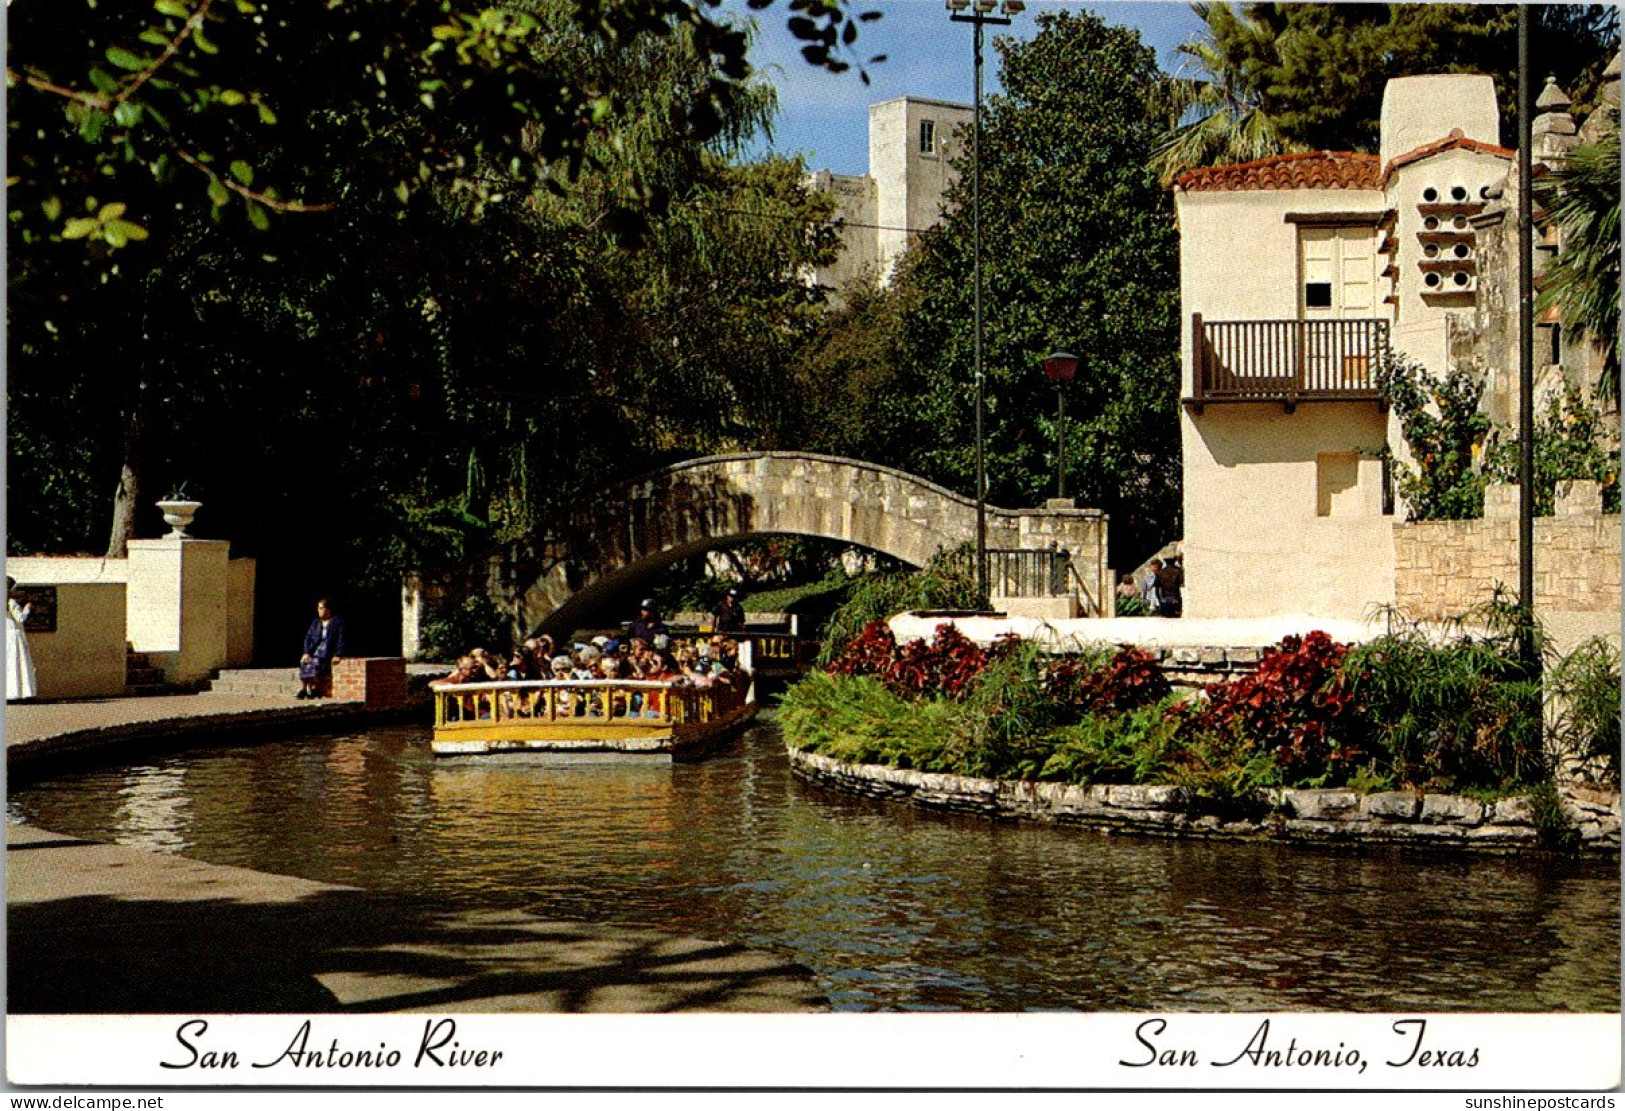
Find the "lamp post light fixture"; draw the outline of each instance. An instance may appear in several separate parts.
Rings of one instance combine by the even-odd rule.
[[[984,448],[984,391],[981,227],[980,220],[980,158],[982,127],[982,80],[984,25],[1008,26],[1026,6],[1023,0],[945,0],[951,21],[972,23],[974,27],[974,102],[972,159],[973,181],[972,200],[974,292],[974,376],[975,402],[977,578],[978,591],[985,603],[988,596],[985,453]]]
[[[1057,499],[1062,500],[1066,499],[1065,470],[1066,446],[1066,433],[1064,399],[1064,387],[1074,376],[1080,361],[1077,356],[1065,351],[1055,351],[1043,360],[1045,374],[1056,384],[1058,404],[1057,491]]]

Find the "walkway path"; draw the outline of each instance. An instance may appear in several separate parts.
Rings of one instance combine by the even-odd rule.
[[[454,912],[427,902],[65,837],[23,825],[7,827],[8,1010],[12,1013],[190,1013],[547,1012],[814,1011],[826,1006],[806,969],[776,954],[644,929],[542,920],[522,910]]]
[[[422,899],[388,895],[73,838],[24,825],[7,827],[8,1009],[13,1013],[246,1013],[811,1011],[828,1009],[808,970],[777,954],[638,928],[541,920],[522,910],[458,911]],[[200,741],[243,730],[357,720],[364,712],[361,703],[301,702],[289,696],[199,694],[6,706],[6,756],[12,769],[37,757],[185,739],[194,732]]]
[[[208,693],[9,704],[5,708],[5,743],[8,762],[15,766],[18,759],[73,752],[138,740],[165,739],[230,730],[234,732],[269,726],[307,725],[319,722],[353,720],[365,714],[362,703],[325,700],[310,702],[297,700],[291,695],[244,695]]]

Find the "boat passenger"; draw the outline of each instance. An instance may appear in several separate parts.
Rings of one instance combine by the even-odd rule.
[[[640,605],[640,615],[630,623],[628,631],[630,636],[652,643],[657,635],[668,634],[669,630],[659,614],[655,601],[652,597],[644,599]]]
[[[550,661],[551,680],[565,682],[571,679],[572,660],[566,655],[557,655]],[[556,714],[560,717],[571,716],[575,710],[573,694],[568,690],[556,690],[555,695]]]

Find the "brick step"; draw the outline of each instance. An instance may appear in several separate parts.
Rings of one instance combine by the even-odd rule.
[[[164,674],[161,669],[143,665],[141,666],[128,666],[126,672],[126,685],[132,687],[147,687],[164,684]]]
[[[127,646],[126,659],[128,667],[134,669],[146,669],[150,667],[150,658],[148,653],[135,651]]]

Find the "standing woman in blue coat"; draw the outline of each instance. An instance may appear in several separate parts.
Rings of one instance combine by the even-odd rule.
[[[344,621],[333,612],[328,599],[324,598],[317,601],[317,611],[305,637],[300,667],[301,689],[295,696],[299,699],[320,699],[329,688],[329,679],[332,665],[344,654]]]

